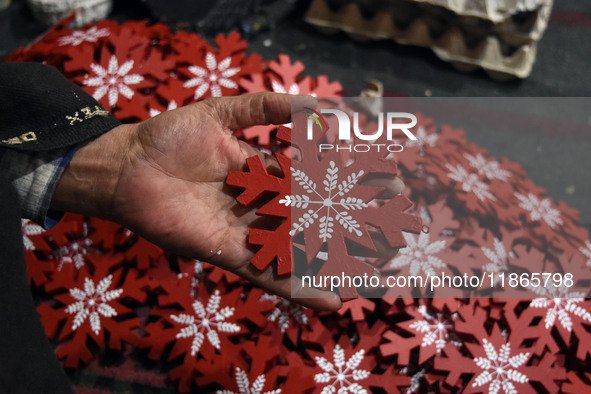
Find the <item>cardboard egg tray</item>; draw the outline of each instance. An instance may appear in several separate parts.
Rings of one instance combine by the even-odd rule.
[[[488,20],[495,23],[499,23],[504,21],[519,13],[525,12],[536,11],[542,7],[551,5],[551,2],[547,0],[470,0],[466,1],[450,0],[413,0],[414,2],[432,5],[445,8],[452,11],[457,15],[472,16]]]
[[[495,80],[505,80],[517,77],[526,78],[530,73],[536,56],[536,45],[547,25],[553,0],[470,0],[463,2],[455,0],[314,0],[306,16],[306,21],[327,33],[343,31],[358,40],[377,39],[391,39],[401,44],[424,46],[432,49],[438,57],[462,71],[471,71],[481,67]]]

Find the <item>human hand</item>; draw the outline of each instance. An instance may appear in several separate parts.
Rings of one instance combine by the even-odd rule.
[[[293,278],[277,277],[271,267],[261,273],[248,262],[254,253],[247,245],[247,236],[254,221],[261,218],[255,214],[256,207],[243,207],[235,201],[236,190],[229,189],[225,183],[228,172],[244,170],[247,158],[259,154],[267,166],[276,165],[273,158],[265,156],[232,134],[235,129],[264,124],[281,124],[290,121],[292,96],[272,93],[260,93],[250,95],[209,99],[165,113],[135,125],[122,125],[78,149],[57,186],[52,202],[52,208],[95,216],[119,223],[161,247],[187,257],[204,260],[236,274],[266,290],[315,309],[335,310],[341,307],[340,299],[315,289],[292,286]],[[310,97],[302,100],[303,105],[315,106],[315,99]],[[301,294],[293,294],[294,289],[299,289]]]

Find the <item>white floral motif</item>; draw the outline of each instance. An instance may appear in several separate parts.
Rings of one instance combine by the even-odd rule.
[[[440,258],[433,255],[444,249],[447,241],[441,240],[429,243],[430,235],[423,232],[418,237],[418,241],[413,234],[403,233],[407,246],[401,249],[399,253],[390,263],[390,267],[397,268],[410,265],[409,272],[412,275],[417,275],[422,271],[426,274],[433,275],[437,275],[433,267],[438,268],[442,268],[446,265]]]
[[[83,224],[83,233],[81,237],[66,245],[64,245],[52,252],[52,258],[58,261],[57,271],[61,271],[65,264],[74,264],[75,268],[78,269],[85,265],[85,259],[92,245],[92,241],[88,237],[88,227],[86,223]]]
[[[197,66],[190,66],[189,71],[197,77],[190,79],[183,84],[184,87],[197,87],[194,94],[194,100],[201,98],[210,89],[212,97],[218,97],[222,96],[221,87],[234,89],[238,89],[237,83],[229,78],[237,74],[241,68],[229,68],[231,64],[232,58],[228,57],[217,63],[214,53],[208,52],[205,59],[207,69]]]
[[[59,45],[62,46],[68,45],[77,46],[86,41],[89,42],[97,42],[99,38],[108,36],[109,32],[108,28],[98,29],[96,25],[86,30],[77,30],[73,31],[71,35],[65,36],[59,38]]]
[[[479,180],[478,174],[470,173],[463,167],[459,164],[455,167],[447,163],[446,166],[450,172],[446,175],[451,179],[462,184],[462,190],[465,192],[473,192],[479,200],[484,201],[485,199],[489,199],[495,202],[496,198],[489,192],[488,185]]]
[[[499,273],[507,270],[508,268],[507,264],[509,258],[514,258],[515,254],[511,251],[508,255],[503,244],[500,240],[495,237],[494,240],[494,250],[488,248],[483,246],[481,249],[485,256],[489,259],[489,263],[483,265],[482,268],[485,271],[491,273]],[[494,283],[495,285],[501,281],[501,275],[495,275]]]
[[[176,336],[176,338],[188,338],[193,337],[193,341],[191,347],[191,356],[195,356],[199,351],[206,335],[211,345],[219,350],[221,343],[218,332],[232,333],[240,331],[241,327],[235,324],[223,321],[234,315],[234,308],[226,306],[220,309],[220,304],[221,298],[219,290],[215,290],[214,294],[210,296],[209,300],[206,307],[198,300],[193,303],[194,315],[183,313],[176,315],[170,315],[170,318],[177,323],[185,325]]]
[[[271,83],[272,91],[276,93],[281,93],[285,94],[286,93],[294,95],[299,95],[300,93],[300,89],[299,85],[295,82],[288,87],[286,87],[278,82],[272,79]],[[314,92],[312,92],[308,94],[316,98],[317,94]],[[290,125],[290,122],[286,124]]]
[[[41,234],[44,230],[42,227],[34,223],[27,219],[21,219],[21,223],[23,238],[23,242],[25,249],[31,251],[36,250],[35,246],[33,242],[28,236],[33,236]]]
[[[252,384],[251,386],[246,372],[242,370],[238,367],[236,367],[236,371],[235,378],[238,389],[238,393],[236,393],[230,390],[219,390],[215,393],[219,394],[280,394],[282,389],[278,389],[262,393],[266,380],[265,375],[259,375]]]
[[[510,172],[506,170],[501,168],[498,162],[494,159],[489,161],[480,153],[475,156],[468,154],[464,154],[464,156],[470,163],[470,165],[476,169],[479,175],[483,176],[489,180],[498,179],[502,181],[507,181],[511,174]]]
[[[191,279],[191,283],[190,292],[192,298],[196,298],[197,292],[199,287],[200,279],[201,278],[202,280],[203,272],[203,264],[204,263],[199,260],[195,260],[193,276]]]
[[[97,87],[92,96],[98,101],[107,94],[110,107],[116,106],[120,94],[129,99],[133,98],[134,92],[129,86],[137,84],[144,80],[143,76],[136,74],[129,74],[134,64],[134,60],[128,60],[119,67],[117,58],[114,55],[110,58],[107,70],[97,64],[92,63],[90,66],[97,76],[84,80],[83,84],[87,86]]]
[[[325,372],[316,374],[314,378],[316,383],[328,384],[322,388],[321,394],[337,393],[348,393],[366,394],[369,392],[357,382],[365,379],[370,376],[370,371],[357,368],[364,359],[365,350],[362,349],[357,352],[346,361],[344,351],[337,343],[333,351],[334,364],[323,357],[318,356],[315,358],[317,365]]]
[[[267,317],[267,321],[276,322],[282,333],[284,333],[290,325],[290,318],[293,318],[298,324],[303,325],[308,324],[308,317],[304,313],[302,307],[290,301],[277,296],[265,293],[261,296],[260,301],[271,300],[275,305],[275,307]]]
[[[334,161],[330,161],[323,183],[327,198],[317,191],[317,185],[302,171],[291,168],[291,173],[294,179],[310,194],[315,194],[320,200],[312,200],[306,195],[287,195],[278,203],[305,210],[310,205],[319,207],[315,209],[310,209],[293,223],[293,229],[289,232],[292,236],[313,224],[319,217],[319,212],[326,207],[326,213],[319,220],[320,225],[319,238],[325,242],[332,237],[335,218],[344,229],[360,237],[363,233],[359,230],[360,224],[350,215],[349,210],[361,210],[369,205],[356,197],[345,197],[346,194],[350,193],[364,173],[363,169],[348,176],[346,180],[338,184],[338,174],[339,168],[335,165]],[[342,211],[337,210],[338,206]]]
[[[585,255],[588,259],[588,261],[586,262],[586,266],[591,267],[591,242],[588,240],[587,240],[584,247],[582,247],[578,250]]]
[[[419,333],[423,333],[423,340],[421,346],[426,347],[435,344],[437,353],[440,353],[447,343],[449,339],[448,330],[452,328],[452,324],[447,321],[441,313],[439,313],[434,316],[429,314],[425,306],[421,305],[418,309],[419,313],[425,317],[425,320],[418,320],[412,323],[409,327],[415,330]],[[458,315],[454,314],[452,317],[453,320]]]
[[[493,344],[486,339],[483,339],[483,346],[487,357],[478,357],[473,360],[483,371],[476,377],[472,386],[477,387],[482,386],[489,383],[489,394],[497,394],[501,388],[507,394],[518,394],[513,382],[524,384],[529,381],[528,377],[517,369],[528,361],[530,357],[530,353],[523,353],[510,357],[511,350],[509,343],[502,344],[498,354]]]
[[[563,221],[558,210],[552,207],[550,198],[547,198],[539,200],[533,193],[529,193],[527,196],[519,193],[514,194],[520,201],[519,207],[520,207],[529,212],[531,221],[537,221],[542,220],[546,222],[550,228],[554,229],[558,225],[562,225]]]
[[[175,100],[171,100],[169,103],[167,108],[166,111],[168,111],[176,109],[178,105],[177,104]],[[150,117],[154,117],[160,114],[162,112],[156,109],[150,108],[149,113],[150,113]]]
[[[186,272],[177,274],[179,279],[191,276],[190,294],[192,298],[196,297],[200,282],[203,276],[203,263],[199,260],[194,260],[194,268],[192,274]]]
[[[417,392],[417,391],[420,387],[421,380],[424,378],[425,374],[425,370],[424,369],[417,372],[413,375],[411,377],[410,386],[406,389],[406,394],[411,394]],[[400,370],[401,375],[402,374],[407,374],[408,372],[408,368],[406,367]]]
[[[300,89],[298,84],[294,82],[289,88],[284,87],[284,86],[276,81],[272,80],[271,84],[273,92],[278,93],[288,93],[293,95],[297,95],[300,94]]]
[[[530,289],[543,297],[533,299],[529,306],[536,308],[547,308],[545,319],[545,328],[550,329],[554,327],[557,317],[562,327],[571,333],[573,324],[571,315],[576,316],[585,321],[591,323],[591,313],[587,310],[578,304],[584,301],[585,294],[581,292],[568,293],[568,289],[564,284],[558,288],[552,285],[546,287],[540,286],[534,288],[530,286]]]
[[[53,252],[54,259],[58,260],[58,264],[57,271],[61,271],[65,264],[74,264],[76,269],[80,269],[85,263],[85,257],[87,254],[87,249],[92,243],[89,238],[85,238],[78,241],[75,241],[70,244],[61,247]]]
[[[404,144],[405,147],[413,147],[418,146],[422,150],[427,146],[431,147],[435,146],[439,136],[435,133],[431,134],[428,134],[423,126],[419,126],[417,130],[416,135],[417,140],[406,139],[406,141]]]
[[[116,310],[107,303],[120,297],[124,289],[106,290],[111,286],[112,278],[112,274],[101,280],[96,286],[91,278],[85,278],[84,286],[84,290],[76,288],[70,289],[70,295],[77,301],[66,307],[66,313],[71,314],[76,314],[72,324],[72,329],[76,330],[83,324],[88,316],[91,328],[95,335],[99,335],[101,327],[100,315],[107,318],[117,316]]]

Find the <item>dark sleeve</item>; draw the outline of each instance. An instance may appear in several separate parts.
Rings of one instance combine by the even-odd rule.
[[[0,321],[0,393],[29,393],[33,394],[54,393],[72,393],[69,380],[55,355],[41,324],[27,281],[20,218],[18,207],[18,198],[10,183],[0,173],[0,216],[2,220],[0,227],[0,302],[2,314]]]
[[[113,116],[102,108],[94,98],[69,81],[53,67],[37,63],[1,63],[0,68],[0,146],[25,151],[42,151],[71,146],[104,133],[120,124]]]

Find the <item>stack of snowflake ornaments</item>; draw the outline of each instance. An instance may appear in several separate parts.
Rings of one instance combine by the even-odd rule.
[[[358,299],[346,303],[338,313],[315,313],[260,290],[229,273],[208,264],[181,258],[158,248],[120,226],[93,218],[68,215],[55,227],[45,233],[29,222],[22,222],[29,282],[40,303],[38,310],[47,333],[65,367],[103,376],[101,388],[110,388],[108,384],[150,385],[163,390],[174,388],[180,391],[255,393],[272,392],[478,392],[583,392],[591,389],[591,376],[585,367],[591,355],[591,304],[584,296],[565,298],[567,289],[540,294],[538,299],[480,298],[460,291],[451,298]],[[544,190],[530,182],[518,164],[490,157],[485,150],[467,142],[462,131],[439,125],[427,117],[421,117],[413,130],[419,141],[406,141],[404,152],[396,155],[398,173],[408,185],[404,198],[416,202],[410,213],[404,203],[396,213],[418,215],[430,229],[429,233],[399,233],[407,247],[383,267],[394,272],[502,272],[513,266],[534,272],[549,264],[567,272],[575,268],[591,277],[591,244],[586,231],[577,225],[578,212],[545,196]],[[341,86],[325,77],[303,77],[304,66],[281,54],[277,60],[263,61],[257,54],[246,54],[246,43],[235,33],[215,39],[215,47],[196,34],[170,31],[166,26],[104,21],[73,32],[62,22],[32,44],[8,56],[6,61],[39,61],[52,65],[91,94],[120,120],[132,123],[204,98],[267,90],[324,96],[338,96]],[[241,130],[239,135],[256,146],[289,154],[284,129],[267,126]],[[253,231],[261,240],[257,268],[279,263],[276,253],[266,254],[264,238],[282,235]],[[265,170],[251,160],[247,175]],[[261,192],[273,192],[271,185],[262,185]],[[82,391],[81,383],[73,373],[74,383]]]

